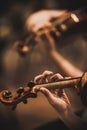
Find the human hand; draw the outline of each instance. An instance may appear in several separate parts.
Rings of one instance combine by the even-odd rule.
[[[47,98],[49,102],[57,111],[60,117],[64,115],[65,113],[66,115],[66,113],[70,108],[70,103],[68,98],[65,93],[63,89],[58,89],[54,91],[53,92],[53,89],[51,93],[48,89],[44,88],[40,88],[40,90]],[[44,71],[43,73],[35,77],[34,80],[35,84],[38,84],[45,83],[58,81],[64,78],[58,73],[57,74],[53,74],[53,72],[49,71]]]
[[[43,11],[39,11],[35,13],[31,14],[31,16],[27,19],[26,23],[26,27],[28,31],[30,31],[34,33],[36,33],[36,35],[38,35],[38,31],[42,30],[44,33],[44,35],[39,36],[37,39],[37,40],[47,52],[48,53],[56,50],[55,46],[55,42],[54,39],[51,34],[49,30],[49,28],[51,28],[54,35],[56,36],[60,36],[60,32],[54,27],[51,21],[53,20],[51,19],[59,18],[60,20],[60,16],[61,16],[67,11],[61,10],[62,11],[56,10],[41,10]]]
[[[64,10],[42,10],[40,11],[39,11],[30,15],[27,20],[26,23],[26,28],[31,31],[33,32],[37,32],[38,30],[43,29],[47,27],[52,26],[51,20],[54,18],[57,18],[63,15],[66,11]]]

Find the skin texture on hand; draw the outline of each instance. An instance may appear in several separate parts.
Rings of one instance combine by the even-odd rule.
[[[53,90],[50,92],[48,89],[44,88],[40,88],[40,92],[42,92],[48,100],[51,105],[57,110],[58,114],[58,115],[60,118],[65,124],[69,129],[74,130],[86,130],[86,128],[87,128],[85,123],[76,115],[74,113],[72,110],[69,100],[63,89],[59,89]],[[52,73],[54,72],[48,71],[44,71],[43,73],[35,77],[34,80],[35,84],[40,84],[45,83],[58,81],[64,78],[58,73],[56,74]]]
[[[66,12],[66,10],[41,10],[43,11],[39,11],[35,13],[31,14],[31,16],[27,19],[26,24],[26,28],[31,31],[36,33],[36,35],[39,29],[43,29],[44,31],[44,35],[45,33],[44,37],[39,37],[37,42],[41,43],[40,44],[46,52],[47,54],[57,67],[61,69],[59,70],[62,70],[66,75],[74,77],[78,76],[82,76],[83,72],[78,68],[71,63],[64,57],[57,51],[59,50],[56,50],[55,41],[54,39],[47,28],[45,27],[50,27],[48,26],[52,27],[52,24],[50,20],[53,18],[59,18],[60,20],[60,16],[62,17]],[[55,31],[54,31],[56,35],[56,31],[54,28]]]
[[[50,104],[57,110],[59,114],[64,113],[67,109],[67,107],[70,107],[70,103],[68,98],[63,89],[57,89],[53,91],[52,89],[52,94],[48,89],[44,88],[40,88],[40,90],[47,98]],[[57,74],[53,74],[53,72],[49,71],[44,71],[43,73],[35,77],[34,80],[35,84],[38,84],[45,83],[58,81],[64,78],[58,73]]]
[[[63,10],[42,10],[40,11],[39,11],[30,15],[26,22],[26,27],[29,31],[30,30],[34,32],[36,32],[40,29],[43,28],[50,26],[52,26],[50,21],[52,18],[56,18],[61,16],[67,11]]]

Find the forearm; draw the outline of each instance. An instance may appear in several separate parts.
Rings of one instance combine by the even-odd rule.
[[[50,51],[49,55],[50,57],[59,68],[60,66],[61,71],[62,70],[68,75],[72,77],[79,76],[80,76],[84,73],[82,71],[72,64],[61,55],[55,50],[51,51]]]
[[[65,113],[61,114],[60,118],[64,123],[70,130],[86,130],[87,128],[85,121],[84,123],[83,120],[76,115],[75,114],[72,110],[68,109],[67,109]]]

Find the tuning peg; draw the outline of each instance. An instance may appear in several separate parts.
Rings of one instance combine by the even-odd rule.
[[[27,84],[28,86],[28,87],[32,88],[33,86],[34,88],[35,84],[33,81],[31,81]]]
[[[23,87],[19,87],[17,91],[17,92],[19,95],[24,92],[24,88]]]
[[[26,98],[24,101],[23,99],[23,103],[26,104],[28,104],[26,103],[28,102]]]

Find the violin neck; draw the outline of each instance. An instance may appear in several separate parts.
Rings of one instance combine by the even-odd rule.
[[[69,28],[78,23],[86,20],[87,19],[87,15],[84,10],[85,8],[84,6],[83,8],[70,12],[68,11],[60,17],[59,17],[52,21],[52,26],[50,27],[48,27],[44,29],[40,30],[36,33],[30,32],[30,36],[29,34],[27,38],[25,38],[24,45],[29,45],[35,42],[36,41],[38,41],[38,37],[40,37],[44,35],[46,30],[50,31],[48,32],[53,32],[54,30],[54,33],[56,28],[56,33],[57,37],[60,37],[61,36],[63,32],[67,31]]]
[[[66,79],[56,82],[49,83],[37,85],[35,87],[37,91],[42,87],[46,88],[50,90],[53,89],[54,90],[59,88],[63,89],[61,88],[74,88],[75,86],[78,87],[78,85],[81,79],[81,77],[78,77],[74,78]]]
[[[52,26],[56,28],[59,34],[60,37],[62,33],[66,31],[71,27],[73,26],[71,25],[75,25],[75,24],[83,21],[87,19],[87,15],[84,11],[84,8],[82,8],[71,12],[67,12],[60,17],[56,18],[52,23]],[[54,30],[52,29],[54,28],[50,27],[48,28],[47,28],[43,30],[38,31],[36,35],[39,36],[43,35],[46,29],[50,30],[49,31],[49,32]]]

